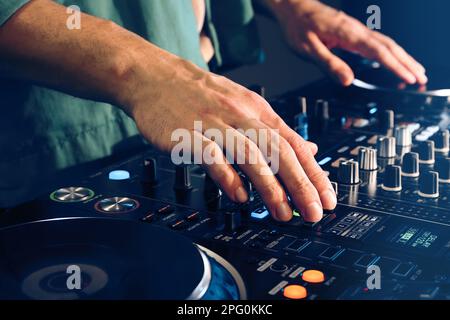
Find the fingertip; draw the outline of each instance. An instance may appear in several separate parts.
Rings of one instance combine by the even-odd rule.
[[[337,198],[334,190],[329,189],[331,190],[326,190],[320,194],[320,196],[323,208],[327,210],[334,210],[337,204]]]
[[[323,216],[323,209],[321,205],[317,202],[312,202],[305,209],[303,217],[305,221],[310,222],[317,222],[321,220]]]
[[[243,186],[240,186],[236,189],[235,194],[235,201],[241,203],[245,203],[247,202],[249,198],[248,199],[248,194],[244,188]]]
[[[275,211],[275,218],[280,221],[286,222],[292,219],[292,213],[293,212],[291,208],[288,204],[289,203],[282,201],[284,202],[279,203]]]

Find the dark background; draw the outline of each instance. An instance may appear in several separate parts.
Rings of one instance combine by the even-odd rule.
[[[394,39],[427,68],[443,66],[450,66],[448,59],[450,55],[450,0],[329,0],[324,2],[342,10],[366,23],[368,16],[366,12],[368,6],[374,4],[379,6],[381,10],[381,32],[390,36]],[[236,81],[245,85],[260,84],[265,86],[268,96],[274,96],[316,80],[323,76],[319,69],[307,62],[300,59],[287,48],[280,29],[274,21],[259,14],[257,18],[263,47],[267,57],[263,64],[243,67],[226,73],[227,76]]]

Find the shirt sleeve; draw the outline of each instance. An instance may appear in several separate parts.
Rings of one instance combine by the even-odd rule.
[[[8,19],[18,10],[31,0],[0,0],[0,27],[4,24],[5,24]]]

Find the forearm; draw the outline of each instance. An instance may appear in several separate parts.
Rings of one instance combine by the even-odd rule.
[[[138,85],[139,61],[146,61],[146,67],[152,67],[156,76],[160,69],[164,68],[164,64],[175,57],[151,44],[138,36],[108,21],[91,16],[83,14],[81,18],[81,30],[69,30],[66,26],[67,17],[66,8],[49,0],[34,0],[16,13],[5,25],[0,28],[0,69],[3,76],[29,81],[63,91],[80,97],[107,102],[127,107],[135,89]]]

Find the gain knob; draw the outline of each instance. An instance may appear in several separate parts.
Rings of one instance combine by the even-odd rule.
[[[358,156],[358,162],[361,170],[370,171],[376,170],[378,169],[377,160],[377,150],[372,148],[367,148],[363,147],[359,149]]]
[[[435,157],[434,150],[435,148],[434,141],[429,140],[420,142],[418,149],[419,157],[419,162],[425,164],[434,164],[435,162]]]
[[[383,180],[382,189],[386,191],[390,191],[395,192],[401,191],[402,187],[401,178],[401,167],[396,165],[388,165],[385,169]]]
[[[344,160],[340,162],[338,172],[338,177],[339,183],[350,185],[358,184],[360,182],[359,175],[359,165],[357,161],[351,160]]]
[[[450,146],[450,137],[449,130],[445,129],[446,130],[441,130],[435,133],[432,138],[435,144],[435,151],[445,153],[449,152]]]
[[[176,166],[175,175],[175,180],[174,189],[180,191],[186,191],[192,189],[191,181],[190,170],[189,166],[185,165],[178,165],[180,166]]]
[[[430,198],[435,198],[439,197],[439,175],[437,172],[431,171],[426,171],[422,172],[419,178],[419,189],[418,193],[421,197]]]
[[[392,158],[396,156],[396,146],[395,139],[396,138],[392,137],[383,136],[378,139],[377,144],[378,153],[379,157],[384,158]]]
[[[419,154],[414,152],[409,152],[404,155],[402,159],[402,175],[408,177],[418,177],[419,175]]]
[[[396,145],[402,147],[406,147],[411,146],[412,142],[412,135],[408,126],[404,125],[396,126],[394,134],[396,142]]]
[[[157,164],[156,159],[152,158],[148,158],[144,160],[144,161],[142,173],[142,180],[145,184],[153,186],[157,184],[158,179],[157,174]]]
[[[450,183],[450,158],[448,157],[446,158],[440,158],[436,160],[435,168],[436,170],[439,174],[439,182],[444,183]]]

